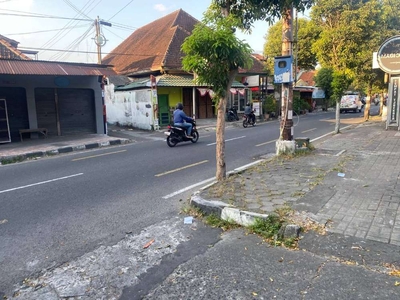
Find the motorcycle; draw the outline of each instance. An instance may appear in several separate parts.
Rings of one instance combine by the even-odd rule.
[[[187,138],[186,135],[186,128],[178,126],[172,125],[168,125],[168,131],[164,132],[164,133],[167,137],[166,141],[169,147],[173,147],[177,144],[181,142],[185,142],[190,141],[193,143],[197,142],[199,138],[199,134],[196,128],[196,124],[195,120],[191,120],[193,121],[187,121],[193,125],[192,130],[191,138]]]
[[[239,119],[239,117],[238,117],[236,108],[232,107],[229,109],[227,109],[227,121],[231,122],[236,120],[237,122]]]
[[[255,122],[251,116],[252,115],[243,115],[243,127],[246,128],[247,128],[249,124],[250,125],[254,127],[256,125]]]

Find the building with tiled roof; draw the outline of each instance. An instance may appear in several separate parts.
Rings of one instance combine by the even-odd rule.
[[[106,56],[102,60],[104,64],[113,65],[118,74],[131,77],[133,82],[125,86],[120,86],[115,89],[115,93],[130,90],[136,90],[149,88],[150,76],[155,76],[157,89],[157,101],[153,118],[160,120],[160,125],[166,125],[169,121],[171,112],[178,102],[183,102],[187,115],[194,115],[198,118],[210,118],[215,117],[215,108],[212,99],[212,87],[198,86],[194,83],[193,75],[183,70],[182,61],[184,54],[181,49],[184,40],[189,37],[195,26],[199,21],[181,9],[179,9],[136,30],[126,39]],[[235,105],[242,111],[246,102],[251,99],[251,90],[247,78],[261,74],[265,75],[264,65],[259,57],[253,56],[253,67],[247,70],[240,69],[236,81],[231,90],[228,106]],[[117,100],[106,99],[107,104],[111,111]],[[123,113],[121,119],[125,118]],[[136,120],[132,120],[133,125]],[[258,87],[258,78],[256,81]]]
[[[17,48],[19,43],[19,42],[16,41],[12,39],[6,37],[2,35],[0,35],[0,59],[13,59],[30,60],[30,58],[28,57],[21,51]]]
[[[185,38],[189,36],[196,25],[199,21],[181,9],[154,21],[140,28],[135,31],[109,54],[103,58],[103,63],[113,65],[118,73],[129,76],[141,76],[158,72],[162,73],[172,71],[182,70],[182,65],[181,61],[183,54],[181,50],[181,46]]]

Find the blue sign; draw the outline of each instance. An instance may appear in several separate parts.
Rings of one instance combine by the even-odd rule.
[[[274,83],[278,84],[285,83],[289,83],[293,82],[292,69],[292,56],[283,56],[279,57],[275,57],[274,62]]]
[[[54,80],[55,85],[59,87],[65,87],[69,86],[70,83],[68,78],[66,77],[56,77]]]

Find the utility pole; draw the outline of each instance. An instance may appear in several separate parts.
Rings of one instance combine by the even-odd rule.
[[[276,152],[279,156],[279,154],[290,153],[294,153],[295,149],[295,144],[293,138],[293,78],[287,82],[282,83],[281,100],[281,112],[280,135],[279,139],[276,143]],[[287,56],[292,57],[293,53],[293,7],[287,9],[283,16],[282,39],[282,56]]]
[[[102,21],[98,18],[100,17],[98,15],[97,18],[95,21],[96,35],[95,39],[95,43],[97,47],[98,64],[101,64],[102,62],[101,51],[101,47],[103,47],[106,43],[107,40],[105,38],[101,31],[100,25],[104,25],[110,27],[112,26],[112,24],[108,22]]]

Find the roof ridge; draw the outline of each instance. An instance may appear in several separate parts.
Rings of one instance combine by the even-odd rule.
[[[12,46],[8,41],[4,39],[0,39],[0,43],[5,47],[7,48],[17,56],[24,60],[31,60],[31,58],[30,58],[24,54],[18,49]]]

